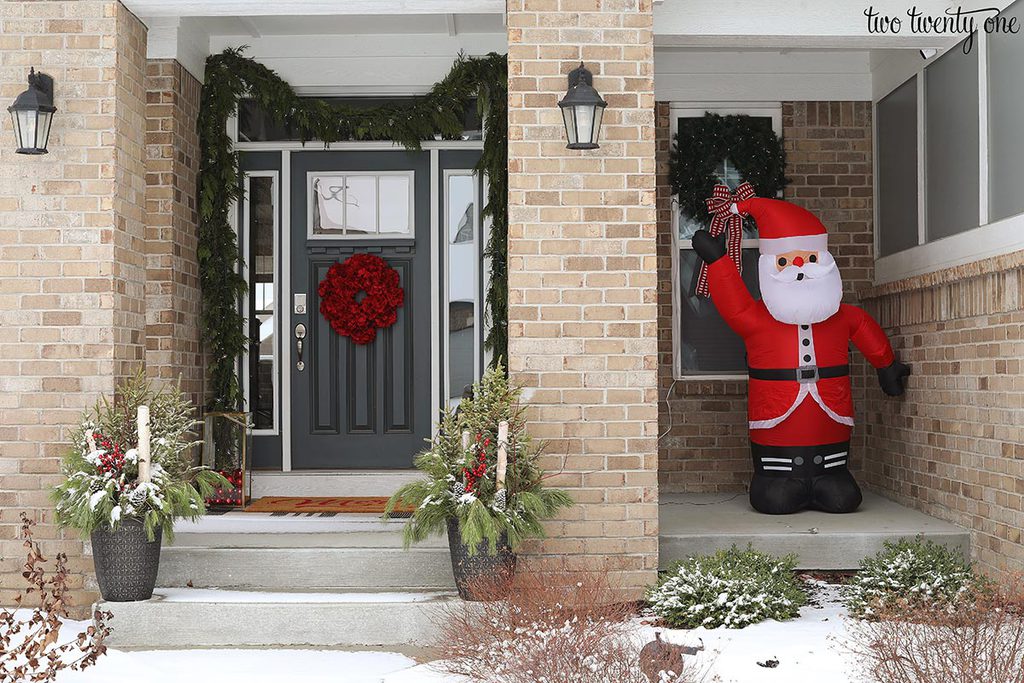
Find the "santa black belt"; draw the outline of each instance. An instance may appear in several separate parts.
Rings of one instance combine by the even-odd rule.
[[[751,451],[755,473],[770,476],[815,476],[839,472],[847,469],[849,458],[849,441],[839,443],[811,446],[769,446],[751,442]]]
[[[849,375],[849,364],[821,367],[813,365],[803,366],[797,368],[777,369],[755,368],[748,368],[748,374],[751,379],[779,381],[794,381],[802,383],[814,382],[820,379],[843,377]]]

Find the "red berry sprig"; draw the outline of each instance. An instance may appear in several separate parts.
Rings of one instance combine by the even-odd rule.
[[[487,467],[486,456],[486,449],[490,443],[490,438],[483,438],[482,434],[476,434],[477,462],[472,468],[463,467],[463,475],[465,483],[465,491],[468,493],[473,493],[479,480],[486,474]]]
[[[97,466],[99,474],[120,474],[123,470],[125,462],[125,455],[124,450],[120,445],[113,443],[110,439],[99,432],[94,432],[93,437],[98,449],[104,451],[99,457],[99,462]]]

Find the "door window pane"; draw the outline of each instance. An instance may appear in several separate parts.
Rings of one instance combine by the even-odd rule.
[[[925,131],[927,238],[929,242],[978,227],[979,223],[979,178],[978,75],[977,48],[965,55],[959,44],[948,51],[925,69]]]
[[[747,367],[745,349],[742,339],[731,330],[720,316],[711,298],[699,296],[695,293],[700,261],[695,251],[691,249],[681,249],[679,256],[680,292],[680,338],[679,345],[682,373],[690,375],[732,373],[745,372]],[[742,277],[752,295],[760,299],[757,270],[759,249],[744,249]]]
[[[250,297],[249,332],[250,336],[249,359],[249,392],[248,403],[256,429],[273,429],[275,422],[276,348],[277,304],[274,260],[275,192],[272,176],[249,176],[249,193],[245,196],[248,203],[249,275]]]
[[[878,178],[879,256],[887,256],[917,245],[919,241],[918,232],[917,85],[916,75],[877,103],[877,122]]]
[[[413,172],[394,173],[329,173],[311,174],[311,235],[327,237],[404,237],[413,235],[412,202]]]
[[[478,253],[477,236],[478,230],[476,192],[476,177],[468,174],[452,175],[447,177],[445,226],[447,249],[448,332],[448,394],[451,405],[457,405],[466,386],[472,384],[477,378],[478,337],[476,323],[478,308]]]
[[[988,35],[989,57],[989,177],[990,221],[995,221],[1024,212],[1024,194],[1021,190],[1021,180],[1024,176],[1024,137],[1021,133],[1021,123],[1024,119],[1024,90],[1021,86],[1021,70],[1024,65],[1024,37],[1020,34],[992,33]],[[1024,23],[1024,2],[1019,0],[1002,12],[1003,17],[1016,19],[1018,27]]]
[[[345,222],[346,234],[364,234],[377,232],[377,185],[375,176],[346,176],[344,180],[344,194]]]
[[[379,214],[380,218],[379,231],[383,233],[409,233],[410,211],[409,199],[411,191],[410,176],[394,176],[380,176],[379,181]]]

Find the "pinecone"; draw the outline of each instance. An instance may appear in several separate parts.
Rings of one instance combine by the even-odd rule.
[[[145,487],[140,486],[134,489],[129,496],[129,501],[131,505],[137,509],[144,505],[148,498],[148,493]]]
[[[93,479],[89,485],[89,489],[91,493],[96,493],[104,488],[104,483],[97,479]]]
[[[453,494],[456,498],[460,498],[464,495],[465,491],[465,483],[458,481],[456,481],[453,486]]]
[[[496,491],[494,499],[493,508],[498,511],[504,511],[507,504],[507,489],[501,489]]]

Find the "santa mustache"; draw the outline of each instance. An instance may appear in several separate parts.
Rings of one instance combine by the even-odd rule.
[[[784,268],[780,271],[770,271],[767,273],[772,279],[782,283],[790,283],[799,280],[807,279],[813,280],[825,277],[837,268],[834,260],[828,259],[828,263],[813,263],[807,262],[802,266],[789,266]]]

